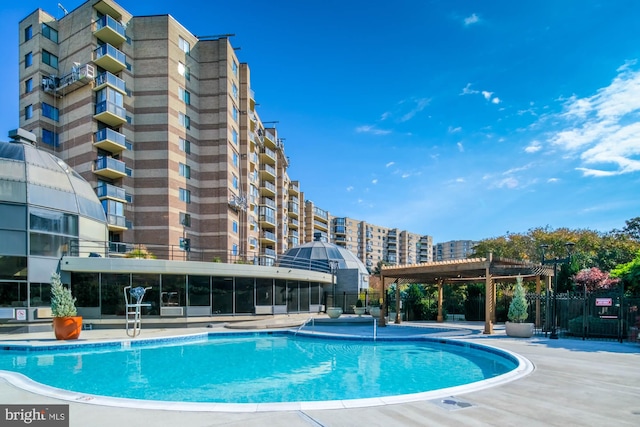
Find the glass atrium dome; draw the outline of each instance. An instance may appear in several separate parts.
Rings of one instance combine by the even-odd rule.
[[[322,241],[317,236],[315,241],[291,248],[280,257],[278,264],[279,266],[331,273],[331,262],[336,261],[336,270],[354,269],[358,270],[359,274],[369,277],[369,273],[364,264],[350,251],[337,245]]]
[[[11,132],[12,142],[0,142],[0,261],[0,286],[6,285],[13,288],[17,282],[17,302],[22,301],[27,294],[22,287],[30,283],[48,283],[52,273],[57,270],[61,257],[65,255],[87,256],[91,253],[105,255],[108,229],[104,208],[91,185],[59,158],[33,145],[35,137],[32,133],[19,129]],[[11,284],[3,283],[3,279],[11,279]]]

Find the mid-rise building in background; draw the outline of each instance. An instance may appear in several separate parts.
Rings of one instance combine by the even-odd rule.
[[[470,240],[454,240],[456,241],[451,241],[440,243],[433,245],[433,261],[443,261],[468,258],[473,252],[473,248],[478,242]]]

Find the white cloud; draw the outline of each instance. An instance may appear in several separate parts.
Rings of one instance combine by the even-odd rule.
[[[576,153],[584,165],[577,168],[584,176],[603,177],[640,172],[640,134],[640,124],[637,119],[640,114],[640,71],[633,71],[630,67],[636,63],[630,60],[618,69],[619,73],[609,85],[598,90],[594,95],[584,98],[573,96],[564,100],[564,110],[554,118],[561,121],[561,127],[548,138],[551,143],[571,153]]]
[[[460,183],[464,183],[465,181],[465,179],[460,177],[461,178],[457,178],[455,181],[455,182]]]
[[[394,165],[396,163],[392,161],[390,162],[389,162],[384,166],[387,168],[388,168]]]
[[[410,177],[412,175],[408,173],[403,173],[401,176],[401,178],[405,179],[406,178]]]
[[[507,177],[495,183],[496,187],[501,188],[515,189],[518,185],[518,180],[512,177]]]
[[[554,183],[559,182],[559,179],[557,178],[550,178],[546,181],[549,183]]]
[[[480,93],[480,91],[472,89],[471,88],[471,83],[468,83],[459,95],[467,95]]]
[[[493,93],[494,92],[485,91],[481,91],[482,94],[486,100],[490,100]]]
[[[539,141],[535,140],[528,146],[523,150],[527,153],[534,153],[539,151],[543,148],[542,147]]]
[[[386,112],[381,115],[380,120],[383,121],[390,117],[391,116],[391,112]]]
[[[375,135],[386,135],[391,133],[391,131],[389,130],[377,129],[375,126],[371,125],[363,125],[358,127],[354,130],[358,133],[369,133]]]
[[[460,152],[464,152],[464,147],[462,143],[463,142],[458,142],[457,145],[458,149]]]
[[[456,133],[461,132],[462,128],[461,127],[457,127],[449,126],[448,129],[448,133]]]
[[[473,14],[469,16],[464,19],[464,25],[467,26],[474,24],[479,22],[480,19],[477,14],[473,13]]]
[[[347,192],[349,192],[353,191],[354,187],[352,186],[348,186],[346,189]]]
[[[430,98],[419,98],[421,99],[412,100],[415,104],[411,110],[403,115],[400,119],[400,122],[405,122],[409,120],[414,117],[417,113],[421,112],[430,102]]]
[[[496,97],[495,97],[490,101],[494,104],[499,104],[501,102],[500,98]]]
[[[378,179],[374,179],[370,182],[375,185],[376,184],[378,183]]]

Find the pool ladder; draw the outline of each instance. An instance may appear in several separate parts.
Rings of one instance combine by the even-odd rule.
[[[294,335],[295,336],[296,336],[298,332],[310,322],[312,323],[312,329],[315,325],[315,319],[314,317],[310,317],[297,329]]]
[[[151,303],[143,303],[142,301],[147,290],[151,289],[151,287],[142,288],[142,287],[133,288],[130,286],[126,286],[123,291],[124,291],[126,314],[126,332],[129,337],[137,337],[141,332],[141,307],[150,307]]]

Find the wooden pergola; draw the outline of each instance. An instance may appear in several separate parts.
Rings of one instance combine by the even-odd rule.
[[[485,308],[485,334],[492,334],[495,320],[496,294],[496,282],[514,282],[518,276],[527,279],[536,278],[536,294],[540,294],[542,289],[541,278],[545,279],[545,289],[550,290],[551,282],[554,272],[552,266],[533,263],[527,261],[494,257],[490,254],[485,258],[474,258],[409,265],[397,266],[381,266],[381,277],[383,296],[386,300],[385,284],[396,283],[396,314],[395,323],[401,323],[399,285],[412,283],[427,284],[438,284],[438,307],[437,322],[443,322],[443,289],[444,285],[464,282],[469,283],[476,283],[485,282],[486,297]],[[536,325],[540,327],[540,299],[536,303]],[[380,314],[379,326],[385,326],[384,313]],[[388,308],[385,300],[384,307]]]

